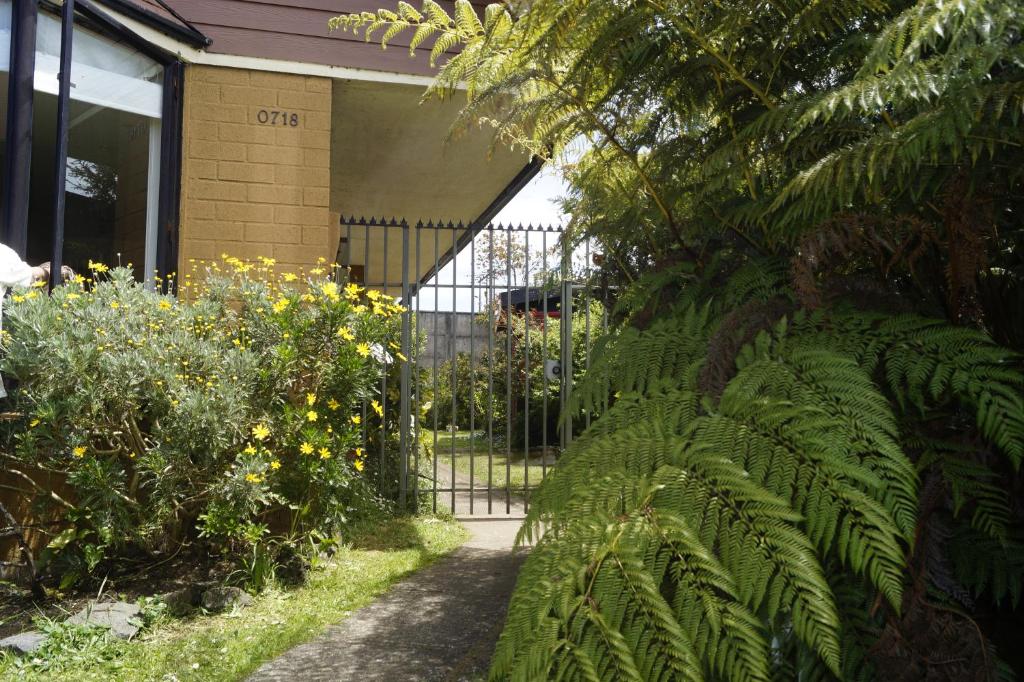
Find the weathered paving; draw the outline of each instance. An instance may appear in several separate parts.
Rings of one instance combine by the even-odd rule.
[[[315,640],[299,646],[260,668],[250,679],[255,682],[300,681],[471,681],[485,679],[489,662],[504,621],[508,600],[526,552],[513,550],[514,538],[523,517],[522,506],[514,504],[511,516],[485,516],[486,506],[477,499],[474,515],[470,516],[468,494],[456,498],[457,517],[472,533],[470,541],[450,555],[392,588],[384,597],[362,609]],[[470,482],[461,475],[455,474],[460,486]],[[450,469],[442,475],[452,476]]]

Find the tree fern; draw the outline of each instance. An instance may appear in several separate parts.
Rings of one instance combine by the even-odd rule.
[[[1021,358],[989,338],[1014,339],[1012,298],[1022,265],[1024,193],[1024,52],[1024,4],[1003,0],[861,0],[686,3],[669,0],[538,0],[490,5],[480,16],[461,0],[450,15],[435,4],[340,19],[338,25],[393,39],[402,30],[446,57],[430,96],[467,95],[456,130],[485,124],[496,139],[562,165],[573,186],[565,202],[576,238],[597,240],[606,258],[601,274],[619,285],[618,323],[601,342],[567,409],[599,416],[590,430],[575,440],[534,496],[523,537],[541,538],[522,571],[492,670],[494,679],[893,679],[926,670],[937,679],[995,678],[1001,668],[969,602],[980,600],[1003,616],[1019,617],[1022,512],[1017,499],[1024,448],[1024,386]],[[1007,282],[1007,300],[985,295],[992,281]],[[565,150],[585,139],[588,151],[567,163]],[[950,649],[949,661],[935,662],[933,648]]]
[[[594,627],[596,634],[584,639],[588,661],[605,661],[594,669],[606,679],[622,674],[609,634],[617,624],[639,670],[658,674],[673,669],[657,643],[673,642],[695,655],[706,678],[766,679],[773,671],[763,644],[773,630],[792,631],[809,657],[795,663],[810,675],[816,659],[823,675],[865,676],[871,667],[862,647],[851,662],[842,658],[844,627],[865,629],[842,621],[833,588],[824,581],[821,564],[862,577],[868,590],[884,597],[894,612],[901,610],[907,551],[914,539],[917,516],[917,474],[902,447],[896,411],[909,403],[907,386],[934,386],[919,394],[931,401],[941,394],[930,373],[908,371],[903,363],[904,343],[934,359],[954,355],[960,371],[988,372],[990,393],[1020,380],[990,342],[922,319],[891,320],[872,314],[844,313],[829,323],[824,316],[800,314],[792,325],[782,319],[737,353],[735,374],[717,400],[702,394],[694,377],[708,329],[715,327],[715,308],[706,304],[641,330],[620,333],[604,345],[585,390],[619,397],[573,445],[535,494],[522,536],[540,540],[521,577],[493,671],[494,679],[515,678],[519,665],[584,677],[569,643],[539,651],[531,644],[537,623],[526,620],[526,613],[554,620],[565,643]],[[642,565],[688,637],[684,640],[661,633],[659,642],[637,638],[638,627],[654,634],[649,604],[654,595],[627,587],[623,576],[597,581],[585,571],[606,562],[616,541],[666,543],[668,527],[686,548],[644,545]],[[1005,496],[980,472],[944,459],[957,482],[974,475],[973,484],[956,483],[975,509],[973,527],[995,531],[1008,512]],[[600,628],[564,618],[540,604],[554,604],[556,588],[563,604],[593,603],[602,613]],[[662,372],[651,381],[651,365],[620,370],[626,347],[648,351]],[[695,589],[708,573],[729,585],[697,599]],[[726,611],[757,636],[715,629]],[[537,573],[556,576],[561,565],[588,577],[556,577],[539,590]],[[1002,595],[1015,563],[1009,558],[993,587]],[[970,568],[976,590],[990,584],[985,572]],[[699,564],[688,554],[697,551],[715,563]],[[884,372],[888,362],[905,368],[897,374]],[[515,658],[528,651],[544,660]]]

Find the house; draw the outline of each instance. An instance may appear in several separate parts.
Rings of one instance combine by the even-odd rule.
[[[133,265],[140,279],[184,269],[190,261],[216,258],[224,252],[243,258],[272,257],[284,270],[306,266],[320,258],[351,263],[357,279],[367,266],[386,282],[401,280],[401,228],[349,231],[341,226],[341,215],[455,219],[466,227],[441,233],[438,254],[425,249],[409,274],[419,279],[500,209],[536,172],[540,164],[506,148],[493,149],[489,135],[475,130],[448,144],[445,137],[461,105],[460,100],[420,102],[431,77],[426,44],[412,58],[399,39],[388,51],[348,33],[331,33],[327,21],[333,16],[386,3],[339,0],[80,0],[0,0],[0,85],[8,97],[0,107],[2,194],[0,201],[0,238],[34,262],[50,260],[57,242],[64,263],[80,269],[92,260]],[[67,106],[61,106],[62,60],[70,56]],[[71,55],[61,50],[73,34]],[[61,21],[73,9],[73,26]]]

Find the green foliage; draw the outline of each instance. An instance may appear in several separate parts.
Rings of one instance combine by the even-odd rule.
[[[3,458],[40,491],[50,484],[37,471],[68,487],[38,502],[57,505],[66,524],[46,550],[51,570],[66,585],[90,574],[103,559],[135,552],[168,552],[201,536],[214,550],[236,547],[250,553],[270,535],[299,535],[315,531],[331,533],[353,516],[368,513],[384,505],[361,472],[366,462],[361,429],[353,420],[361,400],[374,397],[381,370],[369,344],[385,345],[397,337],[397,305],[382,295],[352,287],[343,289],[317,268],[301,283],[295,275],[274,275],[270,259],[254,264],[231,259],[207,266],[202,285],[185,278],[180,301],[137,284],[128,270],[95,266],[94,281],[70,284],[45,297],[34,290],[16,293],[5,311],[3,374],[18,380],[10,399],[15,420],[5,430]]]
[[[800,1],[689,3],[672,0],[538,0],[490,5],[482,30],[439,12],[380,19],[396,30],[425,30],[462,43],[427,94],[450,97],[464,83],[467,102],[456,128],[491,126],[496,138],[562,165],[573,186],[564,204],[575,240],[597,240],[604,257],[603,277],[620,287],[619,318],[574,397],[571,418],[590,410],[600,418],[572,447],[536,494],[525,534],[547,530],[524,568],[492,671],[494,679],[991,679],[1024,662],[1016,644],[1024,633],[1020,596],[1024,419],[1019,302],[1024,300],[1024,181],[1022,3],[1003,0]],[[587,146],[581,159],[565,151],[580,140]]]
[[[712,679],[769,679],[784,664],[812,670],[819,660],[832,675],[854,678],[871,669],[849,652],[846,629],[878,596],[898,615],[903,605],[907,553],[916,536],[919,475],[904,448],[899,419],[906,419],[905,396],[913,392],[922,410],[971,403],[972,383],[940,380],[967,366],[993,394],[1017,393],[1024,375],[1013,368],[1013,356],[976,333],[950,353],[943,343],[933,347],[919,331],[961,336],[933,320],[906,318],[896,324],[872,314],[844,313],[826,321],[819,315],[783,318],[739,349],[732,358],[732,376],[720,393],[709,392],[698,379],[725,311],[713,299],[643,330],[627,329],[609,339],[580,388],[582,396],[619,395],[610,405],[584,397],[583,403],[605,412],[590,430],[574,443],[534,496],[522,536],[540,540],[521,576],[493,670],[494,679],[533,679],[546,676],[586,677],[589,666],[609,677]],[[987,467],[946,458],[918,461],[922,472],[941,466],[955,479],[956,515],[967,516],[968,526],[996,533],[1009,522],[1007,498]],[[1006,559],[980,566],[954,543],[948,548],[964,581],[978,593],[991,584],[995,598],[1019,597],[1020,549],[1016,542],[1005,545]],[[977,433],[1012,462],[1020,430],[1001,446],[1002,431],[987,430],[987,416],[967,409]],[[920,371],[886,370],[906,358],[906,346],[913,345]],[[633,368],[615,356],[627,348],[642,348],[646,361]],[[836,593],[833,584],[846,581],[865,590],[853,603]],[[793,649],[793,657],[774,661],[767,643],[773,639]]]
[[[70,636],[53,641],[41,656],[21,657],[0,652],[0,679],[33,682],[136,682],[143,680],[199,679],[205,682],[236,682],[252,675],[260,666],[296,646],[322,635],[324,631],[386,592],[393,585],[451,552],[467,539],[467,530],[455,521],[432,518],[387,517],[371,519],[352,525],[342,544],[309,575],[306,584],[290,590],[271,588],[246,608],[197,618],[176,619],[161,611],[159,601],[143,599],[144,631],[128,642],[109,637],[104,630],[82,629],[44,620],[37,623],[38,629],[58,628]],[[78,636],[88,631],[90,639]]]

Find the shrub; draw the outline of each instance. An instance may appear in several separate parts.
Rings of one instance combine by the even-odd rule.
[[[214,549],[252,547],[270,533],[335,533],[352,514],[364,514],[382,505],[365,477],[364,429],[357,408],[365,398],[374,401],[385,347],[398,337],[398,306],[390,297],[333,280],[321,266],[304,275],[275,274],[271,258],[253,264],[226,257],[180,283],[181,299],[158,293],[133,280],[130,270],[93,264],[93,277],[56,289],[50,297],[35,289],[15,293],[5,315],[3,372],[18,382],[11,392],[11,408],[20,417],[3,432],[5,458],[65,476],[74,495],[63,502],[67,528],[51,542],[48,553],[69,583],[106,557],[131,552],[166,552],[200,536]]]

